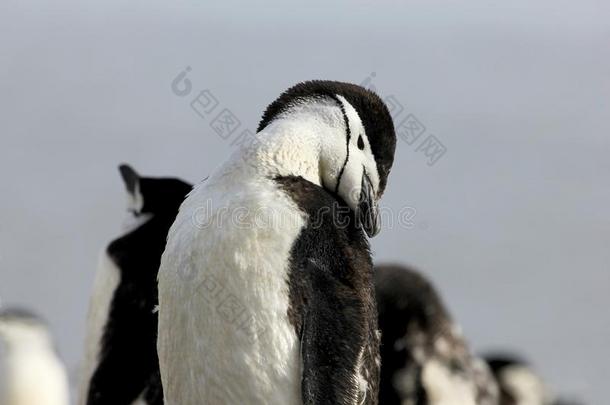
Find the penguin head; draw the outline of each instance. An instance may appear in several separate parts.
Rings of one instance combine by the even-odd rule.
[[[303,119],[299,124],[299,130],[313,134],[317,138],[320,185],[344,201],[353,211],[358,222],[369,236],[375,236],[380,230],[378,203],[387,183],[387,179],[393,162],[396,143],[394,127],[388,108],[379,96],[368,90],[354,84],[332,81],[309,81],[298,84],[284,92],[281,96],[268,106],[259,125],[258,132],[273,125],[274,121],[284,119]]]
[[[436,336],[452,325],[451,317],[435,287],[430,280],[419,271],[403,265],[384,264],[375,266],[374,279],[376,298],[379,314],[379,322],[384,332],[382,339],[394,340],[401,339],[410,332],[417,330],[429,336]]]
[[[192,188],[192,185],[175,178],[159,178],[143,177],[138,174],[133,168],[126,164],[119,165],[119,170],[125,185],[128,198],[128,210],[135,216],[139,216],[143,214],[160,214],[164,213],[173,214],[177,211],[180,205]]]
[[[26,347],[30,348],[45,347],[52,347],[52,339],[46,324],[42,319],[30,312],[22,309],[12,308],[0,311],[0,340],[10,348],[17,347]]]

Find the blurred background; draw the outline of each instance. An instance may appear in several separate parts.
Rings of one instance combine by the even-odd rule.
[[[124,190],[116,165],[127,161],[143,174],[178,176],[193,182],[203,179],[231,154],[242,130],[255,130],[263,110],[280,92],[300,80],[321,78],[363,83],[394,102],[394,113],[401,137],[383,206],[395,219],[372,243],[376,261],[409,263],[432,278],[476,351],[507,349],[528,358],[558,392],[603,405],[610,371],[610,247],[610,3],[602,1],[410,1],[259,2],[152,1],[60,2],[3,0],[0,9],[0,306],[28,306],[48,319],[57,337],[60,351],[75,376],[81,354],[87,306],[99,251],[119,233],[125,210]],[[214,131],[213,119],[226,108],[241,125],[226,140]],[[199,115],[190,105],[206,89],[219,103],[213,113]],[[182,96],[172,89],[172,81],[189,66],[190,92]],[[396,221],[403,207],[409,207],[409,221]]]

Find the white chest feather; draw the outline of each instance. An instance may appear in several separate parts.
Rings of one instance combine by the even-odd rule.
[[[89,381],[98,363],[101,345],[101,341],[108,318],[111,304],[116,289],[120,282],[120,270],[104,250],[100,256],[98,267],[95,278],[90,304],[87,321],[87,333],[85,345],[85,357],[83,366],[82,379],[79,395],[79,404],[85,404]]]
[[[504,368],[499,376],[505,388],[516,400],[519,405],[526,405],[549,404],[552,402],[551,395],[541,378],[526,366],[516,365]]]
[[[476,387],[473,382],[457,374],[453,373],[443,364],[438,361],[433,359],[426,362],[422,372],[422,382],[426,390],[429,403],[435,405],[476,405]]]
[[[11,332],[13,343],[9,344],[0,357],[0,404],[5,405],[69,405],[69,397],[68,379],[63,365],[53,350],[50,340],[46,335],[41,333],[40,338],[34,335],[27,325],[23,328],[19,325],[15,325]],[[19,329],[23,329],[27,333],[21,333]]]
[[[104,248],[100,255],[87,317],[87,331],[85,345],[85,355],[82,370],[78,404],[86,404],[86,397],[90,380],[99,362],[102,339],[109,316],[114,294],[121,281],[121,271]],[[128,215],[122,227],[123,235],[130,233],[151,219],[152,215],[142,215],[138,216]],[[135,197],[138,204],[142,204],[141,197]]]
[[[69,405],[69,392],[67,379],[62,365],[53,353],[25,352],[12,354],[8,359],[7,370],[8,371],[5,397],[2,402],[3,405]]]
[[[254,168],[245,165],[241,169],[219,172],[194,190],[184,203],[170,232],[159,275],[160,320],[158,346],[166,403],[186,405],[213,404],[301,404],[299,340],[286,315],[289,303],[287,281],[290,250],[304,224],[304,219],[296,206],[276,185],[274,181],[254,173]]]

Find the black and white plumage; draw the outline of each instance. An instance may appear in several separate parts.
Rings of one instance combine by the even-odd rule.
[[[485,363],[472,355],[458,327],[452,320],[441,299],[431,283],[416,271],[400,266],[376,266],[375,271],[375,283],[379,314],[379,324],[382,334],[381,356],[382,362],[381,375],[380,404],[389,405],[454,404],[467,405],[494,405],[498,403],[498,390],[494,379]]]
[[[52,337],[46,324],[41,319],[27,311],[15,309],[7,309],[0,312],[0,405],[69,405],[69,387],[67,374],[63,363],[57,354]]]
[[[576,402],[564,399],[555,399],[550,389],[547,385],[542,377],[526,362],[514,355],[502,354],[490,354],[485,356],[485,359],[489,365],[498,383],[500,391],[500,405],[561,405],[576,404]]]
[[[122,235],[109,243],[102,255],[96,278],[89,311],[84,376],[81,388],[79,403],[83,405],[125,405],[136,404],[159,405],[164,403],[159,373],[156,340],[158,318],[154,310],[157,304],[157,274],[168,231],[186,195],[192,186],[178,179],[141,177],[129,166],[123,164],[119,169],[125,183],[129,204],[129,221]]]
[[[159,295],[160,305],[158,349],[166,403],[184,405],[217,404],[376,404],[379,366],[377,325],[370,254],[365,232],[373,236],[379,229],[377,202],[383,192],[393,160],[396,139],[389,111],[378,96],[356,85],[325,81],[301,82],[281,95],[265,112],[254,145],[244,145],[203,184],[197,185],[184,203],[170,231],[159,274]]]

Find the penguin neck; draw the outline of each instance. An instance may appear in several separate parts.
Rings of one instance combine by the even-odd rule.
[[[320,166],[320,159],[321,141],[313,127],[313,123],[291,117],[275,121],[267,128],[257,134],[258,141],[243,153],[242,157],[246,162],[255,166],[257,172],[262,176],[272,178],[291,176],[300,176],[317,185],[321,185]]]
[[[343,133],[344,129],[336,127],[344,122],[340,109],[332,102],[320,101],[295,106],[274,120],[266,127],[256,135],[257,141],[245,149],[238,152],[240,160],[245,161],[247,166],[254,167],[258,174],[270,178],[293,176],[299,176],[319,186],[323,186],[322,159],[322,151],[330,146],[329,139]]]

